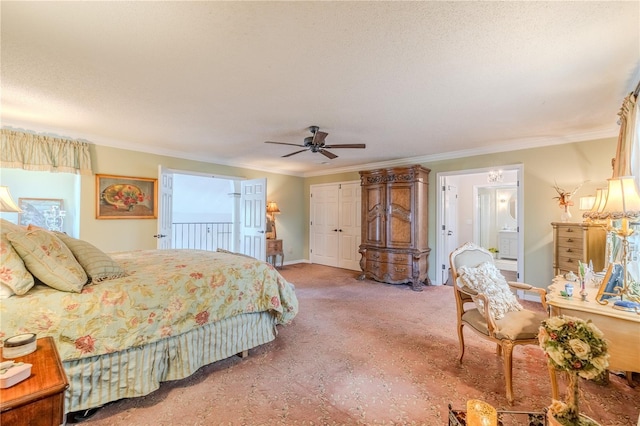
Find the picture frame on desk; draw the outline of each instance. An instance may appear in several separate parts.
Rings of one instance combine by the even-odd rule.
[[[596,302],[603,305],[608,304],[608,299],[620,296],[620,290],[622,290],[624,284],[623,269],[621,264],[617,263],[612,263],[608,266],[606,274],[600,286],[596,295]]]

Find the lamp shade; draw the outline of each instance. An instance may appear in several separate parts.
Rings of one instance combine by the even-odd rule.
[[[585,197],[580,197],[579,204],[579,209],[583,211],[590,210],[592,209],[594,205],[596,200],[596,196],[583,196]]]
[[[626,218],[636,218],[640,217],[640,196],[633,176],[623,176],[614,178],[608,180],[608,188],[606,200],[602,213],[607,218],[615,219]]]
[[[15,204],[12,198],[8,186],[0,186],[0,212],[15,212],[19,213],[23,211]]]
[[[278,207],[276,202],[270,201],[268,201],[266,209],[267,213],[280,213],[280,211]]]

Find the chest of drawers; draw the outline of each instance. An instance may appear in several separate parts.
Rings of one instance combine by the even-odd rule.
[[[606,237],[606,231],[603,225],[587,223],[574,223],[552,222],[554,238],[553,253],[554,251],[553,266],[555,275],[562,275],[570,271],[577,272],[579,265],[579,261],[586,263],[592,262],[595,271],[602,271],[605,263]]]

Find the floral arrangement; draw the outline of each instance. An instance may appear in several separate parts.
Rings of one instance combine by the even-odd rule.
[[[580,188],[582,184],[578,185],[573,191],[567,191],[561,188],[554,182],[554,188],[559,195],[553,198],[558,200],[559,207],[567,211],[569,207],[575,205],[571,198]]]
[[[568,382],[566,402],[554,401],[549,410],[563,425],[584,425],[595,424],[580,417],[578,398],[578,376],[590,380],[595,378],[605,372],[609,364],[609,356],[604,335],[590,320],[586,321],[579,318],[561,315],[549,318],[541,322],[538,335],[539,345],[544,351],[551,366],[555,368],[566,372],[568,376]]]

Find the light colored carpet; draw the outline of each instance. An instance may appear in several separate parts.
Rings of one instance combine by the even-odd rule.
[[[506,403],[501,359],[495,355],[495,347],[466,332],[467,349],[462,365],[457,362],[458,346],[455,323],[455,305],[451,286],[426,286],[423,292],[415,292],[405,285],[394,286],[356,278],[357,272],[317,265],[299,264],[284,267],[281,272],[290,282],[295,283],[301,311],[290,325],[279,327],[279,336],[275,341],[250,351],[248,359],[233,357],[203,368],[187,379],[163,384],[159,390],[148,396],[115,402],[104,407],[82,424],[101,425],[446,425],[449,402],[456,408],[464,408],[468,399],[482,399],[501,409],[541,411],[551,403],[549,380],[543,353],[536,345],[515,349],[513,382],[516,401],[511,408]],[[640,408],[640,386],[629,387],[624,379],[612,374],[607,386],[581,381],[582,411],[607,426],[636,425]]]

